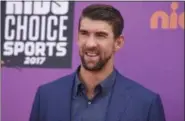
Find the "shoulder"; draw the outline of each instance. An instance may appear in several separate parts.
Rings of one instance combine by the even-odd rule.
[[[74,78],[75,73],[70,73],[72,74],[69,74],[60,78],[57,79],[45,84],[39,86],[39,90],[43,92],[43,91],[46,92],[54,91],[60,89],[67,88],[68,86],[72,86]]]
[[[139,83],[131,79],[124,76],[119,73],[117,75],[118,80],[117,80],[120,86],[119,88],[120,88],[123,87],[126,89],[133,99],[140,101],[145,101],[150,102],[159,96],[160,95],[155,92],[145,87]],[[123,88],[122,88],[122,90],[123,92]]]

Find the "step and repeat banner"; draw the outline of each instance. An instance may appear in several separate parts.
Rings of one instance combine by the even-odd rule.
[[[95,3],[103,3],[112,5],[119,9],[125,20],[125,26],[123,33],[125,40],[124,46],[116,55],[115,66],[123,75],[136,81],[152,91],[160,94],[163,102],[167,121],[184,121],[184,47],[184,6],[183,2],[61,2],[57,1],[47,2],[40,2],[1,2],[1,76],[2,74],[1,81],[1,105],[2,121],[28,121],[36,89],[41,85],[52,81],[75,71],[80,62],[77,45],[76,43],[77,39],[78,22],[82,9],[88,5]]]
[[[72,40],[74,12],[74,7],[73,3],[65,2],[7,2],[3,2],[1,7],[2,15],[1,13],[2,19],[2,34],[2,40],[1,38],[2,44],[2,56],[5,66],[10,67],[16,67],[14,66],[22,67],[57,68],[71,68],[72,50]]]

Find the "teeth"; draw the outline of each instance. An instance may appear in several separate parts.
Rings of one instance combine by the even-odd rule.
[[[97,56],[97,54],[95,53],[85,53],[89,56]]]

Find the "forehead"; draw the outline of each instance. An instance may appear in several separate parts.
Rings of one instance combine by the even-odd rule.
[[[80,30],[83,29],[84,30],[88,30],[90,32],[96,32],[100,31],[110,33],[112,33],[112,27],[108,22],[100,20],[94,20],[87,18],[82,18],[80,25]]]

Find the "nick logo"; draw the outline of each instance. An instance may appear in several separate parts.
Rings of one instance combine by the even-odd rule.
[[[176,12],[179,7],[179,4],[176,2],[172,2],[171,5],[171,13],[169,14],[164,11],[161,10],[157,11],[154,13],[153,14],[150,19],[150,28],[152,29],[156,29],[160,28],[165,29],[175,29],[179,28],[184,29],[184,12],[183,12],[179,14]]]

